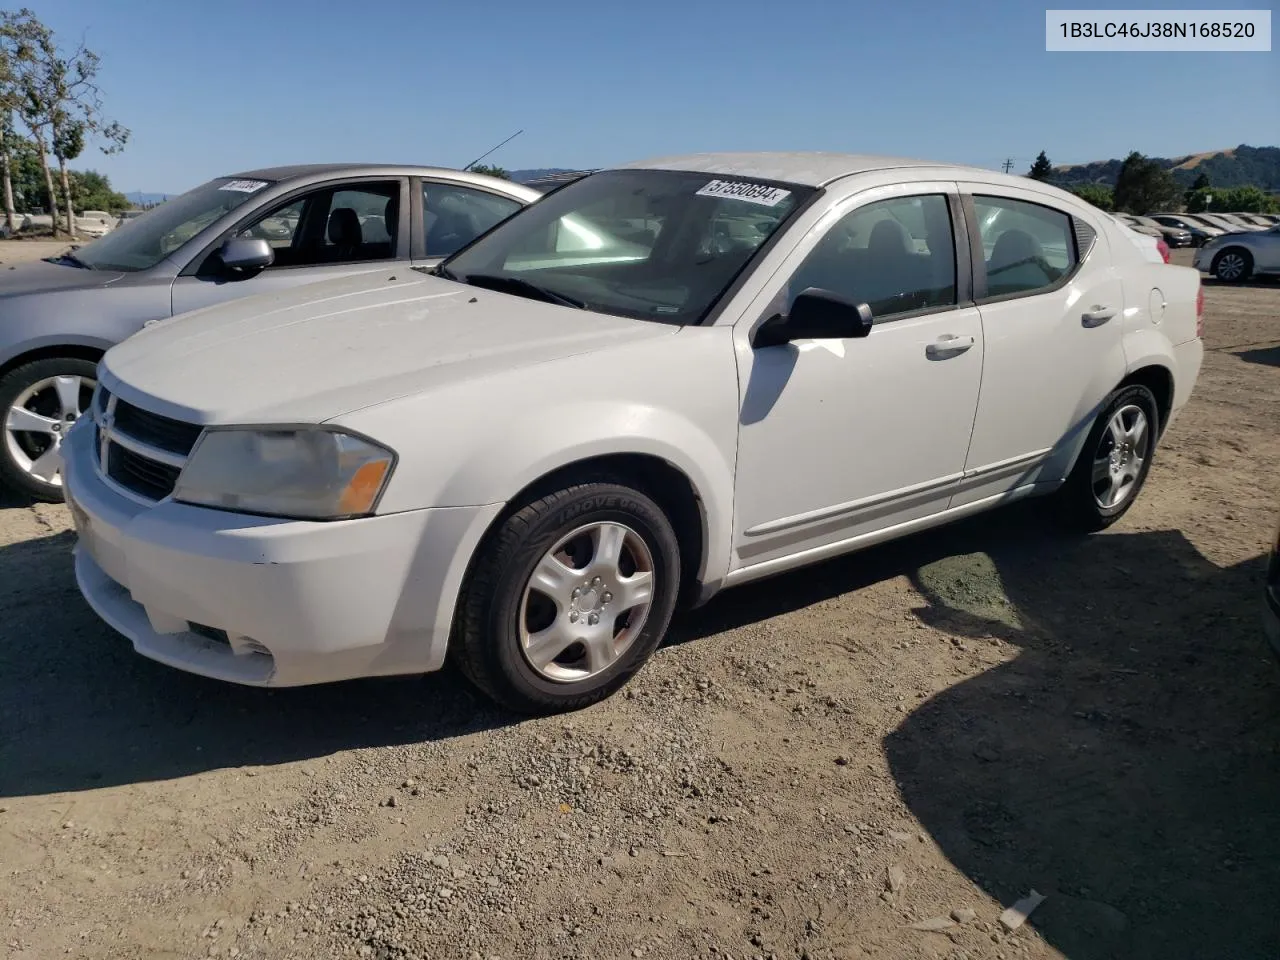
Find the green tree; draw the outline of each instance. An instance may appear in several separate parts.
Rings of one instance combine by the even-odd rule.
[[[35,64],[27,80],[28,114],[48,136],[48,147],[57,160],[69,235],[75,236],[74,209],[68,163],[82,154],[89,135],[104,140],[103,153],[112,153],[124,147],[130,131],[103,117],[101,94],[96,82],[101,60],[97,54],[82,45],[66,56],[58,49],[52,32],[46,28],[38,32],[35,47]],[[42,135],[40,146],[45,147]]]
[[[72,194],[78,210],[103,210],[116,214],[128,209],[130,205],[126,197],[113,189],[107,177],[96,171],[71,171],[70,175]]]
[[[33,68],[35,43],[43,29],[35,15],[26,7],[17,12],[0,11],[0,169],[2,173],[6,223],[11,231],[15,228],[16,197],[12,178],[15,156],[29,143],[15,124],[15,116],[23,107],[25,100],[25,79]]]
[[[1053,170],[1052,165],[1044,150],[1042,150],[1032,165],[1027,176],[1038,181],[1047,181],[1051,175]]]
[[[1201,170],[1183,196],[1183,203],[1189,212],[1201,212],[1192,209],[1193,198],[1197,193],[1204,194],[1210,190],[1211,186],[1210,180],[1206,172]]]
[[[1187,212],[1192,214],[1210,211],[1211,198],[1213,191],[1209,186],[1201,188],[1188,190],[1184,197],[1184,203]]]
[[[1240,186],[1213,191],[1211,210],[1231,212],[1261,213],[1272,212],[1274,201],[1265,191],[1255,186]]]
[[[1072,193],[1102,210],[1110,212],[1114,209],[1114,198],[1112,189],[1104,185],[1096,184],[1085,184],[1072,189]]]
[[[469,170],[476,173],[509,180],[510,176],[507,170],[501,167],[481,164],[477,164],[470,167]]]
[[[1123,161],[1119,170],[1114,191],[1114,206],[1119,211],[1142,215],[1172,206],[1180,193],[1172,174],[1158,163],[1133,150]]]

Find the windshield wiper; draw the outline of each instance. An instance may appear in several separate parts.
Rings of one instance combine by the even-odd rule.
[[[457,277],[441,263],[428,271],[432,275],[449,280],[456,281]]]
[[[522,278],[489,274],[469,274],[462,282],[472,285],[518,294],[531,295],[544,301],[580,309],[587,309],[584,302],[545,288]]]
[[[78,268],[92,270],[94,268],[80,259],[72,253],[68,252],[54,257],[45,258],[47,262],[67,264]]]

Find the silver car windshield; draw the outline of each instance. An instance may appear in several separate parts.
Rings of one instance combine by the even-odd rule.
[[[75,259],[82,265],[92,269],[133,272],[153,267],[211,223],[245,203],[272,181],[218,178],[171,199],[122,224],[110,233],[75,250]]]
[[[566,185],[508,219],[442,264],[438,274],[459,282],[604,313],[677,324],[696,323],[705,317],[758,253],[816,191],[811,187],[723,175],[653,170],[615,170],[593,174]]]

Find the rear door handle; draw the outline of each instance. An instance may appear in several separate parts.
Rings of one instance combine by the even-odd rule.
[[[961,355],[974,345],[976,339],[972,336],[958,336],[949,334],[941,337],[936,341],[926,346],[926,356],[930,359],[942,360]]]
[[[1085,327],[1090,328],[1099,326],[1107,322],[1116,315],[1116,310],[1110,307],[1096,304],[1090,309],[1082,315],[1082,323]]]

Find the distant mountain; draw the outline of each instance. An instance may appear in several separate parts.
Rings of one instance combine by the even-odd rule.
[[[1180,186],[1186,189],[1202,171],[1214,187],[1256,186],[1272,192],[1280,192],[1280,147],[1254,147],[1243,144],[1234,148],[1188,155],[1174,158],[1151,158],[1169,170]],[[1055,166],[1051,179],[1056,184],[1069,187],[1090,184],[1114,185],[1122,160],[1113,159],[1082,164]]]
[[[176,194],[153,193],[138,191],[126,192],[124,195],[130,204],[138,207],[160,203]]]

